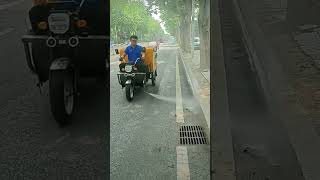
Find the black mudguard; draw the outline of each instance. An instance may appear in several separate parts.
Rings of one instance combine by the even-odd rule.
[[[131,85],[132,83],[132,79],[128,79],[127,81],[126,79],[125,85]]]

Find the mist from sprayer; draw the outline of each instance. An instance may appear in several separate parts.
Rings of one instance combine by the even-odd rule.
[[[184,108],[185,108],[193,112],[194,113],[200,113],[201,109],[201,107],[196,105],[198,104],[194,102],[196,101],[194,97],[183,97],[182,103]],[[176,104],[176,97],[171,97],[163,96],[156,94],[151,93],[144,91],[146,93],[155,98],[159,100],[168,102],[174,104]]]

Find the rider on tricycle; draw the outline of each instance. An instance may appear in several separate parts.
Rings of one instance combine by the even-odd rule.
[[[120,66],[119,64],[120,71],[118,74],[118,79],[119,83],[122,87],[126,89],[126,97],[129,102],[133,99],[135,87],[138,86],[144,87],[150,78],[154,87],[157,74],[156,67],[156,55],[155,57],[156,48],[146,48],[141,46],[137,44],[137,36],[134,35],[130,37],[130,45],[124,49],[120,49],[120,53],[116,48],[116,54],[120,54]]]
[[[147,67],[144,63],[145,57],[145,48],[137,44],[138,37],[134,35],[133,34],[130,38],[130,44],[124,51],[120,57],[120,59],[118,59],[124,63],[120,63],[119,67],[121,72],[125,72],[124,69],[126,64],[131,64],[131,65],[135,64],[135,66],[137,69],[137,71],[146,73]],[[123,62],[123,61],[126,56],[127,56],[126,62]]]

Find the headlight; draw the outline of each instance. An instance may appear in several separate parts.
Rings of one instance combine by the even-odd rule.
[[[125,65],[125,72],[129,72],[127,73],[132,72],[132,66],[131,65],[127,65],[126,67]]]
[[[137,68],[138,67],[133,67],[133,71],[134,69],[136,72]]]
[[[49,27],[50,31],[56,34],[62,34],[66,33],[69,29],[70,23],[70,18],[68,14],[64,13],[53,13],[48,17]]]

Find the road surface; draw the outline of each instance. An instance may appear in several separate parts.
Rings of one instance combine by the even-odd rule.
[[[127,101],[125,95],[125,90],[121,88],[117,81],[118,63],[111,61],[111,91],[111,156],[111,179],[118,180],[128,179],[137,180],[153,180],[164,179],[168,180],[183,179],[202,180],[209,179],[209,145],[204,145],[200,144],[183,146],[179,144],[179,128],[183,125],[199,126],[203,127],[207,137],[209,134],[205,119],[199,104],[194,97],[190,86],[182,63],[177,57],[177,47],[162,45],[158,52],[158,75],[156,84],[153,88],[150,81],[145,89],[139,87],[132,102]]]
[[[80,84],[81,91],[79,104],[74,119],[71,124],[63,128],[59,127],[51,115],[48,94],[48,87],[46,83],[42,90],[42,95],[36,85],[36,77],[28,70],[20,37],[25,33],[25,19],[30,5],[30,1],[0,1],[0,94],[0,136],[0,160],[0,179],[58,179],[106,179],[109,175],[108,163],[111,162],[111,179],[175,179],[186,176],[180,172],[185,171],[189,172],[191,179],[209,179],[209,145],[201,145],[179,146],[178,135],[180,124],[176,122],[175,112],[176,108],[176,49],[172,47],[164,48],[159,53],[159,77],[155,87],[148,86],[144,91],[140,89],[131,103],[126,101],[124,94],[116,79],[117,65],[113,62],[111,74],[111,135],[112,144],[111,161],[109,161],[108,140],[109,131],[108,96],[106,89],[96,86],[96,80],[83,79]],[[202,126],[208,136],[206,124],[199,105],[193,98],[183,67],[180,61],[180,82],[182,103],[185,125],[197,125]],[[187,167],[181,162],[188,156]]]
[[[105,179],[109,176],[108,165],[108,133],[108,96],[107,91],[103,88],[98,88],[95,83],[95,80],[82,80],[81,85],[82,92],[80,99],[78,110],[75,114],[75,120],[68,127],[60,128],[53,119],[50,110],[47,85],[43,88],[43,93],[41,96],[38,89],[35,85],[37,80],[29,71],[25,60],[25,56],[20,38],[25,32],[25,20],[31,1],[27,0],[23,1],[19,0],[11,1],[0,0],[0,103],[0,179],[4,180],[11,179],[30,179],[34,180],[39,179],[79,179],[80,177],[86,179]]]

